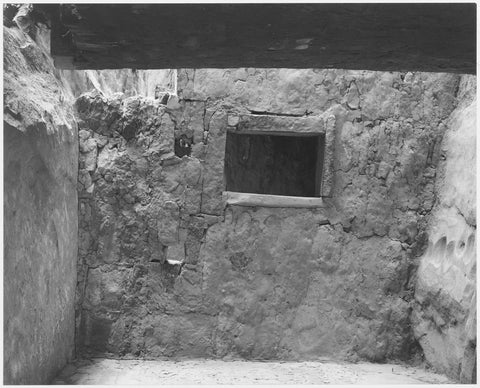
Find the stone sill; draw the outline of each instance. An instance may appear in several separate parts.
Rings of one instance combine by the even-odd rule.
[[[227,205],[250,206],[270,207],[293,208],[323,208],[327,206],[320,197],[306,197],[288,196],[264,194],[258,194],[224,191],[223,193],[223,197]]]

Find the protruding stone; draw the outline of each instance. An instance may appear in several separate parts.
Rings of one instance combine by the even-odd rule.
[[[166,259],[171,265],[173,262],[181,264],[185,261],[185,247],[184,243],[179,243],[181,244],[177,244],[169,246],[168,245]]]
[[[347,106],[351,109],[359,109],[360,107],[360,97],[359,93],[358,88],[355,82],[352,82],[347,93]]]
[[[174,95],[170,95],[170,97],[168,100],[166,107],[171,110],[178,110],[182,108],[181,104],[179,104],[179,101],[178,96]]]
[[[95,171],[96,167],[97,157],[97,144],[95,138],[89,138],[85,140],[80,140],[80,151],[79,160],[84,163],[84,167],[87,171],[91,172]]]
[[[228,118],[228,125],[231,126],[236,126],[239,122],[239,116],[237,115],[230,115],[229,113]]]

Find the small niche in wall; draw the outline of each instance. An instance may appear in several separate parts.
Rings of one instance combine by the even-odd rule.
[[[190,156],[191,154],[191,150],[193,141],[193,137],[187,137],[187,136],[183,134],[176,138],[175,137],[174,146],[174,151],[176,156],[181,157],[185,156]]]
[[[325,147],[325,133],[287,133],[283,132],[253,133],[238,133],[228,130],[226,140],[224,171],[225,175],[226,191],[233,192],[304,197],[320,197],[320,193]]]

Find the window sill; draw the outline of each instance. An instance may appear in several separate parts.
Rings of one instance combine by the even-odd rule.
[[[227,205],[250,206],[270,207],[293,208],[323,208],[327,206],[320,197],[306,197],[288,196],[264,194],[259,194],[235,192],[226,191],[222,193]]]

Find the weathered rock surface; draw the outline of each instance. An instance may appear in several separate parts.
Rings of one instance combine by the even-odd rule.
[[[436,182],[436,203],[427,227],[428,241],[428,248],[422,257],[418,272],[415,295],[416,303],[412,317],[415,334],[423,349],[427,361],[437,370],[465,383],[475,382],[476,378],[476,243],[475,239],[476,227],[476,105],[475,92],[476,78],[472,76],[464,76],[460,85],[459,93],[460,103],[448,120],[448,128],[441,146],[442,160],[439,164]]]
[[[313,70],[206,69],[179,71],[179,100],[168,101],[167,106],[140,98],[105,97],[95,93],[81,96],[76,104],[80,121],[80,247],[77,315],[80,345],[91,350],[138,356],[197,356],[292,359],[325,356],[368,360],[409,359],[419,350],[410,326],[416,260],[426,250],[425,227],[435,201],[435,178],[448,118],[455,107],[459,76],[445,74],[360,72],[336,70]],[[226,127],[242,129],[242,114],[268,112],[304,122],[320,122],[331,127],[333,168],[329,173],[332,198],[326,198],[324,209],[278,209],[226,206],[222,199]],[[174,139],[183,136],[191,141],[191,156],[175,157]],[[312,115],[308,120],[294,115]]]
[[[10,28],[4,27],[4,259],[4,384],[48,384],[64,365],[72,359],[74,350],[74,306],[78,233],[77,198],[78,143],[77,130],[72,108],[72,102],[67,100],[61,80],[56,76],[52,61],[38,44],[16,27]]]
[[[116,70],[60,70],[60,73],[65,80],[69,90],[76,97],[80,96],[81,94],[95,90],[100,92],[109,97],[116,93],[123,93],[129,96],[139,95],[145,97],[154,98],[164,93],[174,94],[176,89],[176,70],[167,69],[151,70],[118,69]]]

